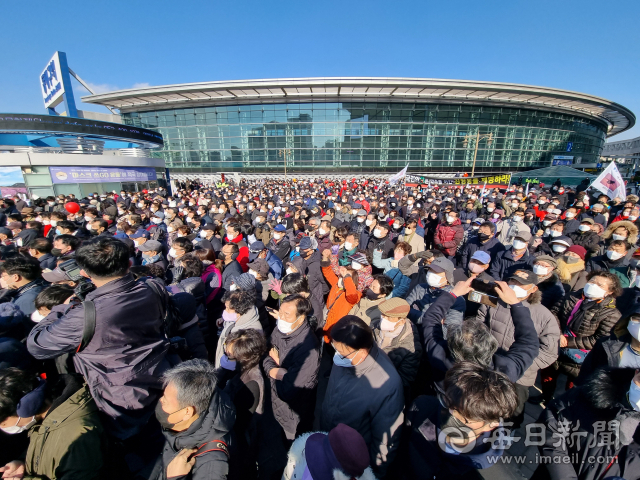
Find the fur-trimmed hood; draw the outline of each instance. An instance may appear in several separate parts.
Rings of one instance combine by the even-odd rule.
[[[328,432],[311,432],[299,436],[293,443],[289,451],[287,463],[281,480],[301,480],[307,465],[305,455],[305,448],[307,439],[312,435],[316,433],[322,433],[328,436]],[[356,478],[356,480],[377,480],[370,467],[368,467],[360,477],[352,477],[338,470],[334,470],[333,475],[333,480],[350,480],[350,478]],[[326,479],[317,479],[324,480]]]
[[[609,225],[606,229],[602,235],[602,239],[608,240],[612,235],[615,230],[620,227],[624,227],[629,233],[628,239],[627,240],[631,245],[635,245],[638,239],[638,227],[633,223],[629,221],[618,221]]]

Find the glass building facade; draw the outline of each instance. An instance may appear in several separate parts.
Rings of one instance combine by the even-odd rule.
[[[198,107],[123,113],[123,123],[158,131],[164,136],[164,147],[152,154],[163,158],[173,173],[199,173],[234,172],[271,174],[284,172],[285,161],[288,173],[332,174],[347,173],[395,173],[408,165],[411,172],[471,172],[477,136],[491,135],[491,142],[484,138],[478,143],[476,173],[511,172],[550,166],[554,155],[573,155],[575,163],[595,163],[606,138],[607,124],[590,118],[538,109],[438,103],[331,103],[317,102]]]

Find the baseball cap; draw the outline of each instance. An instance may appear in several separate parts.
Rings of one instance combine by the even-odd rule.
[[[429,265],[429,269],[433,270],[436,273],[440,273],[445,272],[448,283],[453,283],[453,272],[455,267],[451,261],[444,257],[438,257]]]
[[[485,265],[491,262],[491,257],[487,252],[480,250],[479,250],[475,252],[471,258],[471,260],[476,260],[480,262]]]
[[[312,242],[310,237],[306,236],[301,238],[299,242],[299,246],[300,250],[307,250],[312,248]]]
[[[280,224],[279,224],[274,227],[274,231],[279,232],[286,232],[286,229],[284,225]]]
[[[590,223],[588,224],[593,225],[595,223],[593,219],[588,217],[581,220],[580,219],[580,223]]]
[[[516,270],[513,275],[509,276],[509,280],[514,280],[523,285],[528,285],[532,284],[537,285],[539,282],[539,276],[532,271],[526,270]]]
[[[530,232],[526,231],[521,231],[523,232],[518,232],[515,236],[515,238],[518,238],[524,240],[525,242],[529,242],[530,241],[532,237]]]
[[[359,209],[357,212],[356,216],[367,216],[367,214],[366,210],[362,209]]]
[[[154,240],[149,240],[139,247],[138,246],[138,250],[143,252],[148,251],[152,251],[161,252],[163,248],[163,244],[158,241]]]
[[[165,217],[164,213],[158,211],[154,213],[153,216],[162,219],[166,218]]]
[[[568,247],[573,245],[573,242],[569,237],[565,236],[560,236],[554,238],[549,241],[549,244],[554,244],[554,243],[566,245]]]
[[[148,231],[141,229],[139,230],[138,230],[129,237],[129,238],[133,239],[138,238],[144,238],[149,239],[150,237],[150,235]]]

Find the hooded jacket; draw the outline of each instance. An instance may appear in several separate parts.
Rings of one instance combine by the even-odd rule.
[[[629,233],[627,240],[632,246],[637,244],[638,238],[638,228],[633,222],[627,221],[619,221],[612,223],[607,227],[602,235],[602,239],[606,241],[612,238],[613,232],[620,227],[624,227]]]
[[[165,441],[161,461],[161,472],[156,468],[150,478],[157,480],[166,480],[167,466],[182,449],[198,448],[210,442],[217,440],[224,442],[227,446],[231,446],[231,434],[235,420],[235,407],[227,394],[217,388],[212,395],[208,411],[198,418],[187,430],[180,432],[174,432],[170,430],[163,430]],[[223,451],[213,450],[204,453],[196,458],[196,462],[189,475],[178,478],[183,479],[197,480],[226,479],[229,471],[229,458]],[[230,454],[234,454],[232,448]]]
[[[29,433],[30,440],[25,461],[26,478],[69,479],[87,480],[101,478],[100,472],[104,464],[103,453],[106,447],[104,432],[99,418],[97,406],[87,387],[79,376],[63,375],[65,385],[60,397],[55,398],[42,422],[32,427]]]
[[[364,439],[369,449],[371,466],[377,477],[383,478],[389,465],[393,460],[400,441],[401,429],[403,422],[404,397],[401,379],[389,357],[375,343],[368,355],[360,364],[350,367],[340,367],[333,364],[322,409],[320,427],[328,432],[340,423],[344,423],[358,431]]]
[[[539,340],[539,352],[532,364],[516,382],[522,385],[527,386],[534,386],[538,370],[542,370],[555,362],[558,357],[560,331],[557,321],[551,312],[540,303],[540,294],[536,292],[530,296],[529,301],[525,300],[521,302],[530,312],[532,321]],[[514,333],[514,326],[509,305],[499,299],[497,307],[490,307],[481,304],[476,318],[484,322],[498,342],[498,348],[507,352],[515,340]]]
[[[640,477],[640,446],[634,438],[638,438],[640,419],[640,413],[633,409],[627,400],[627,396],[634,373],[634,369],[617,369],[615,370],[600,370],[583,386],[572,388],[542,411],[539,422],[544,424],[545,442],[540,448],[540,454],[550,457],[550,461],[544,462],[551,480],[597,480],[616,476],[628,479]],[[571,437],[566,436],[571,431]]]

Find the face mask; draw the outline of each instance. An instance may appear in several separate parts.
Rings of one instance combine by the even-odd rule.
[[[397,322],[393,322],[389,320],[386,318],[382,317],[381,319],[380,326],[380,330],[385,331],[394,331],[397,325]]]
[[[496,219],[500,218],[500,214],[496,213],[494,215],[493,213],[493,218]]]
[[[571,219],[575,217],[575,214],[572,212],[567,212],[565,216],[566,216],[567,219]]]
[[[17,424],[21,420],[20,416],[17,421],[15,426],[0,428],[3,431],[8,434],[16,434],[21,433],[27,430],[33,425],[36,423],[35,419],[35,415],[31,421],[27,424],[23,426],[17,426]]]
[[[356,261],[352,261],[351,266],[357,271],[362,269],[363,267],[363,265]]]
[[[623,257],[625,255],[612,250],[608,250],[607,253],[607,257],[612,260],[617,260]]]
[[[451,216],[447,216],[446,219],[448,223],[452,223],[454,222],[456,218]]]
[[[85,216],[84,219],[87,222],[91,222],[93,221],[93,217]]]
[[[168,255],[174,258],[175,258],[176,254],[176,250],[173,248],[172,247],[168,253]]]
[[[518,222],[522,221],[523,219],[523,217],[519,216],[513,216],[513,221],[517,223]]]
[[[250,269],[248,273],[253,276],[255,277],[253,278],[257,278],[258,274],[256,271]]]
[[[277,327],[280,332],[284,334],[288,334],[292,332],[294,330],[293,325],[297,322],[291,323],[290,323],[280,319],[278,319],[277,322]]]
[[[630,320],[629,321],[627,328],[632,337],[636,339],[636,340],[640,340],[640,321],[636,321]]]
[[[589,225],[581,225],[577,228],[581,231],[584,232],[590,231],[591,229]]]
[[[237,313],[224,310],[222,314],[222,317],[224,321],[231,322],[235,322],[237,319]]]
[[[527,243],[521,240],[517,240],[516,238],[513,243],[513,248],[516,250],[520,250],[526,247],[527,245]]]
[[[379,298],[379,294],[375,293],[372,289],[368,288],[365,291],[365,296],[370,300],[375,300]]]
[[[489,207],[488,206],[487,211],[491,213],[492,212],[496,209],[493,207]]]
[[[526,290],[517,285],[509,285],[509,287],[513,290],[516,295],[517,298],[524,298],[528,296],[528,294]]]
[[[345,242],[344,245],[344,249],[347,251],[351,251],[353,248],[353,244],[349,242]]]
[[[155,409],[155,415],[162,428],[166,430],[170,430],[171,429],[181,422],[171,423],[168,420],[169,416],[173,415],[173,414],[178,412],[183,409],[176,410],[175,412],[169,413],[165,413],[160,402],[158,402]]]
[[[439,287],[442,282],[442,277],[432,272],[428,272],[427,275],[427,281],[428,285],[434,288],[435,288]]]
[[[348,358],[344,357],[337,352],[336,351],[333,358],[333,362],[336,366],[341,367],[353,367],[352,362],[350,358]]]
[[[36,323],[38,323],[44,319],[46,317],[37,310],[35,310],[31,315],[31,320]]]
[[[567,250],[567,247],[563,245],[554,244],[553,246],[552,244],[552,250],[557,253],[561,253]]]
[[[591,283],[587,283],[583,290],[584,295],[589,299],[601,299],[605,297],[606,292],[602,288],[595,284]]]
[[[375,229],[374,232],[374,236],[377,238],[381,238],[381,233],[379,229]]]
[[[291,268],[287,268],[286,270],[286,274],[291,274],[295,272],[291,269]]]
[[[551,232],[550,230],[550,236],[553,237],[558,237],[562,235],[562,232],[556,230],[552,230]]]
[[[470,263],[469,265],[469,269],[472,273],[477,274],[479,274],[483,272],[484,270],[484,268],[480,265],[474,263]]]
[[[640,411],[640,387],[632,379],[628,395],[628,398],[630,403],[634,410]]]
[[[534,265],[533,268],[533,272],[537,275],[541,275],[543,276],[547,274],[549,269],[548,268],[541,265]]]
[[[220,359],[220,366],[225,369],[231,371],[235,371],[236,367],[236,361],[234,360],[229,360],[229,359],[226,354],[223,354],[221,358]]]
[[[552,222],[550,221],[543,221],[543,225],[546,226],[550,225]]]
[[[357,220],[358,223],[360,223],[364,222],[366,217],[358,217]],[[367,223],[367,225],[370,225],[370,223]]]
[[[151,222],[157,225],[163,222],[163,220],[157,217],[153,217],[151,220]]]
[[[614,234],[612,236],[613,240],[626,240],[627,237],[622,235]]]
[[[372,226],[371,225],[373,222],[373,220],[371,220],[367,219],[365,223],[367,227],[368,226]]]

